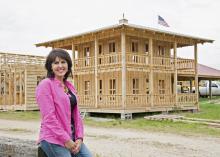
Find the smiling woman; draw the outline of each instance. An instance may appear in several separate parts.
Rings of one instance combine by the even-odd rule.
[[[55,157],[59,156],[72,157],[78,156],[83,157],[91,157],[92,155],[83,142],[84,133],[83,132],[83,124],[80,115],[77,103],[78,99],[74,86],[67,80],[68,76],[72,74],[71,67],[72,69],[72,62],[68,52],[61,49],[53,49],[48,55],[46,60],[45,67],[47,71],[47,78],[41,81],[38,86],[36,90],[36,99],[40,109],[41,117],[41,123],[39,140],[40,148],[46,153],[48,157]]]

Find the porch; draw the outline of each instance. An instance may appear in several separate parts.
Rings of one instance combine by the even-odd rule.
[[[151,96],[148,94],[144,95],[138,94],[126,95],[126,104],[124,108],[122,105],[122,95],[99,95],[96,100],[95,95],[79,95],[80,99],[79,100],[79,104],[81,111],[92,112],[102,112],[117,113],[121,113],[125,111],[133,113],[144,112],[159,111],[177,109],[182,109],[180,110],[189,109],[195,109],[196,107],[196,94],[194,93],[182,93],[176,95],[176,98],[174,94],[159,94]]]

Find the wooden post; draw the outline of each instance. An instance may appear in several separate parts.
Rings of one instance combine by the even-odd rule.
[[[95,47],[95,106],[97,109],[98,105],[98,40],[96,36],[95,39],[95,43],[94,41]]]
[[[212,99],[212,84],[211,86],[212,82],[211,79],[210,81],[209,79],[209,98]]]
[[[26,109],[27,107],[27,69],[25,69],[24,76],[24,102]]]
[[[195,104],[197,107],[198,112],[199,110],[199,101],[198,103],[199,99],[199,93],[198,95],[199,90],[198,87],[199,89],[198,84],[198,63],[197,48],[197,44],[194,44],[194,57],[195,63],[194,61],[195,71],[195,88],[196,100]]]
[[[153,92],[154,94],[153,87],[154,89],[153,84],[154,84],[153,77],[153,40],[151,37],[149,40],[149,55],[150,59],[149,63],[150,63],[149,69],[150,67],[149,80],[149,88],[150,102],[151,107],[155,106],[154,105],[154,97]]]
[[[122,30],[121,35],[121,45],[122,61],[122,108],[125,109],[126,107],[126,43],[125,34],[124,30]]]
[[[75,46],[73,42],[72,43],[72,68],[73,80],[73,84],[75,84],[75,78],[74,80],[75,70]]]
[[[14,79],[13,92],[14,92],[13,95],[14,96],[13,105],[16,105],[16,97],[17,93],[16,88],[16,71],[14,71],[14,76],[13,74],[14,78],[13,81]]]
[[[19,104],[22,105],[22,99],[23,95],[22,90],[22,72],[20,70],[19,77],[19,83],[20,89],[19,100]]]
[[[190,78],[190,93],[192,93],[192,80]]]
[[[177,44],[175,41],[174,43],[173,47],[174,45],[173,49],[174,51],[173,50],[174,54],[174,86],[172,87],[174,87],[173,91],[174,91],[175,102],[175,106],[178,106],[178,100],[177,95],[178,97],[177,93],[178,95],[177,90],[177,84],[178,80],[177,73]]]

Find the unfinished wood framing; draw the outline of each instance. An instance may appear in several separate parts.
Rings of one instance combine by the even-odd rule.
[[[26,55],[15,54],[7,53],[0,52],[0,88],[1,92],[0,97],[0,110],[34,110],[38,109],[35,99],[35,89],[40,80],[42,80],[45,76],[45,71],[43,66],[45,61],[45,57]]]
[[[200,43],[213,42],[212,40],[205,39],[167,32],[140,26],[128,24],[124,18],[119,25],[104,28],[79,35],[36,44],[36,46],[41,46],[59,48],[74,50],[72,45],[77,46],[77,58],[75,58],[73,64],[75,84],[77,88],[80,99],[79,105],[82,111],[91,112],[129,113],[178,110],[193,110],[198,109],[198,91],[195,93],[179,93],[177,90],[177,84],[179,76],[190,81],[194,78],[197,79],[198,77],[196,65],[197,61],[197,46],[195,49],[195,59],[179,58],[177,56],[178,47],[193,46]]]

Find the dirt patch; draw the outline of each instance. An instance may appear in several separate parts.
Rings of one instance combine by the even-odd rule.
[[[131,129],[101,128],[86,126],[85,131],[86,135],[84,140],[86,144],[94,154],[97,154],[101,157],[165,157],[220,157],[220,138],[216,138],[203,136],[183,136],[175,134],[153,132],[139,131]],[[30,122],[12,121],[6,120],[0,120],[0,136],[13,137],[25,139],[29,139],[36,140],[38,136],[39,128],[39,122],[36,121]],[[11,132],[4,131],[4,128],[11,128],[9,129],[17,128],[28,130],[28,132],[21,132],[17,131]]]

